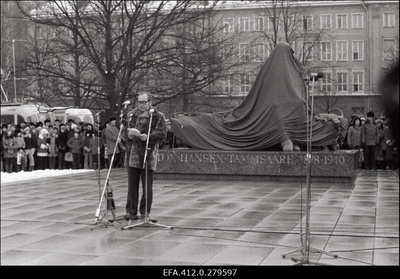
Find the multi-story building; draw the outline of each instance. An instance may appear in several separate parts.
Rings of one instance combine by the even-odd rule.
[[[290,43],[295,51],[298,60],[303,63],[308,71],[324,73],[324,77],[316,82],[314,93],[317,112],[340,111],[347,117],[354,115],[364,116],[368,110],[373,110],[378,117],[385,111],[380,102],[379,84],[381,77],[398,58],[399,28],[399,3],[395,1],[274,1],[225,1],[219,6],[215,20],[224,26],[223,32],[229,33],[238,32],[240,38],[235,46],[229,46],[236,49],[240,59],[248,63],[230,77],[219,82],[225,96],[218,98],[222,100],[228,96],[238,102],[249,92],[252,83],[255,79],[258,67],[267,59],[275,43],[281,41],[286,41]]]
[[[212,111],[220,111],[237,106],[248,93],[259,69],[266,60],[277,42],[286,41],[291,44],[299,61],[303,63],[309,72],[324,72],[324,77],[315,83],[314,95],[316,112],[334,111],[336,107],[347,117],[354,115],[364,115],[371,109],[378,117],[384,110],[380,101],[379,82],[382,75],[398,58],[399,34],[399,3],[395,1],[295,1],[283,0],[279,1],[221,1],[216,7],[211,23],[221,26],[221,36],[235,36],[231,44],[222,46],[220,50],[225,59],[225,63],[232,63],[232,57],[238,66],[230,69],[226,76],[209,86],[208,90],[212,97],[201,95],[194,95],[184,101],[190,102],[195,110]],[[212,108],[204,104],[211,104]]]

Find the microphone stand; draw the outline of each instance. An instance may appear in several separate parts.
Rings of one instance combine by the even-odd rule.
[[[120,127],[115,146],[113,152],[111,160],[109,163],[109,167],[108,171],[101,196],[98,207],[95,214],[95,227],[91,228],[91,230],[98,226],[105,225],[105,227],[112,224],[114,221],[118,221],[115,215],[115,205],[112,192],[112,188],[109,184],[109,179],[115,156],[118,145],[120,139],[123,126],[122,120],[123,118],[123,110],[121,110],[120,119]],[[106,211],[100,219],[101,206],[104,198],[108,199],[107,200]],[[104,219],[108,214],[109,209],[111,211],[114,219],[111,221],[107,219],[104,222]]]
[[[294,250],[288,252],[281,255],[284,259],[287,255],[301,251],[302,253],[302,258],[296,258],[292,257],[291,259],[296,262],[300,265],[306,264],[314,265],[318,265],[318,263],[308,261],[310,252],[314,252],[327,255],[336,258],[338,257],[338,255],[315,248],[310,247],[310,219],[311,197],[311,177],[312,155],[312,133],[314,102],[314,93],[313,95],[314,87],[315,77],[311,75],[311,107],[310,118],[307,122],[307,153],[305,161],[307,163],[306,174],[306,209],[305,234],[303,239],[302,231],[301,234],[302,246]],[[308,88],[309,84],[306,85],[307,107],[307,114],[309,111],[309,100],[310,94]],[[302,215],[300,222],[302,222]],[[306,80],[309,81],[310,77]]]
[[[147,160],[148,156],[148,151],[152,149],[149,148],[149,140],[151,131],[151,127],[152,123],[153,113],[150,113],[150,118],[149,125],[146,142],[145,153],[143,163],[143,167],[145,170],[145,184],[144,188],[145,206],[145,217],[143,222],[131,225],[126,226],[121,228],[121,230],[128,229],[134,227],[140,226],[141,225],[156,226],[165,228],[174,229],[170,226],[154,223],[158,221],[150,219],[149,220],[148,208],[147,210],[148,202],[148,186],[149,188],[148,181],[148,164]]]
[[[97,146],[98,158],[97,162],[98,178],[99,196],[99,203],[101,199],[101,193],[100,176],[100,141],[100,112],[99,112],[96,114],[97,118],[98,127],[97,132]]]

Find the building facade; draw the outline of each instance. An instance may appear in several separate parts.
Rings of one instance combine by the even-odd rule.
[[[239,59],[248,63],[229,78],[221,81],[219,86],[225,96],[218,97],[222,103],[225,98],[230,98],[230,105],[237,105],[249,91],[257,73],[257,69],[268,57],[277,41],[286,41],[292,45],[297,59],[304,64],[309,72],[322,72],[325,76],[315,83],[314,94],[316,101],[315,108],[316,112],[330,112],[342,114],[347,117],[354,115],[363,116],[372,109],[378,117],[385,112],[380,101],[379,83],[382,76],[398,59],[399,33],[399,2],[393,1],[275,1],[275,5],[267,1],[225,1],[219,7],[215,20],[223,25],[223,32],[238,32],[240,38],[236,46],[228,46],[236,49]],[[201,105],[201,99],[193,100]]]

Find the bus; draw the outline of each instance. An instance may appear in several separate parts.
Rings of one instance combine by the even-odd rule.
[[[1,122],[3,123],[20,124],[21,122],[34,123],[40,122],[44,123],[45,120],[49,120],[53,122],[57,119],[66,124],[68,120],[72,119],[75,123],[82,122],[93,124],[94,120],[92,112],[88,109],[75,108],[65,107],[50,107],[44,104],[36,103],[29,103],[25,104],[19,103],[1,103]]]

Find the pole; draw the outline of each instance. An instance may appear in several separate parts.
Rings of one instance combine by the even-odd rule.
[[[15,102],[17,102],[17,98],[16,81],[16,73],[15,52],[15,41],[13,38],[12,42],[12,46],[13,60],[13,74],[14,88]]]

